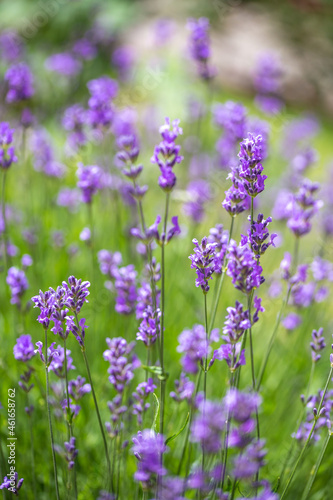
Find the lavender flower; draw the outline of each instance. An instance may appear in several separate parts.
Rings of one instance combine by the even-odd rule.
[[[97,49],[93,42],[87,38],[82,38],[77,40],[74,44],[72,49],[74,54],[78,57],[84,60],[91,60],[95,58],[97,54]]]
[[[246,134],[246,109],[242,104],[231,101],[227,101],[226,103],[214,105],[213,114],[215,123],[224,130],[221,136],[216,143],[216,147],[219,157],[219,164],[222,168],[235,167],[235,161],[234,159],[238,144]]]
[[[206,332],[203,325],[198,324],[193,326],[192,330],[185,329],[178,337],[179,345],[177,351],[184,354],[181,360],[183,370],[187,373],[195,374],[198,370],[198,363],[202,364],[203,360],[209,352],[209,344],[218,340],[218,330],[216,329],[212,330],[208,344],[206,340]]]
[[[280,84],[282,73],[281,67],[273,54],[267,53],[261,55],[258,61],[254,83],[257,91],[256,102],[262,111],[269,114],[276,114],[281,110],[283,103],[278,94],[280,89]]]
[[[312,333],[312,342],[310,342],[311,353],[312,357],[312,361],[315,363],[319,361],[321,357],[322,356],[318,353],[321,351],[326,347],[325,339],[323,335],[323,328],[321,328],[317,331],[318,330],[313,330]]]
[[[209,31],[209,20],[203,17],[198,19],[188,19],[187,26],[190,32],[189,46],[191,58],[197,63],[198,73],[201,78],[208,80],[214,76],[215,72],[209,65],[210,51],[210,43],[208,29]]]
[[[212,359],[209,364],[210,368],[216,359],[221,361],[225,360],[229,368],[231,373],[233,373],[241,366],[246,364],[245,353],[245,349],[241,350],[241,342],[234,344],[229,344],[221,345],[219,349],[215,351]]]
[[[54,151],[52,147],[50,139],[48,135],[44,129],[34,131],[34,132],[31,138],[30,146],[33,153],[34,160],[33,163],[34,169],[38,172],[42,172],[51,177],[56,177],[60,178],[64,176],[66,170],[64,165],[55,160]]]
[[[5,75],[5,80],[8,84],[8,91],[6,97],[6,101],[9,103],[16,103],[21,101],[26,100],[32,97],[34,93],[33,84],[33,76],[30,69],[28,65],[24,63],[13,64],[6,72]]]
[[[73,213],[76,212],[81,200],[81,194],[79,190],[77,189],[63,188],[59,191],[57,199],[57,204],[58,206],[67,207],[69,211]]]
[[[197,278],[195,283],[197,287],[201,287],[201,288],[206,295],[210,288],[208,284],[208,280],[212,279],[212,275],[215,271],[216,249],[218,243],[208,243],[208,238],[204,236],[200,246],[197,239],[193,239],[192,242],[195,244],[194,253],[188,257],[191,261],[191,268],[196,270]]]
[[[191,401],[195,388],[195,384],[188,378],[184,372],[181,372],[179,380],[175,380],[174,385],[175,383],[175,391],[170,392],[170,397],[174,399],[176,402],[180,402],[184,400]]]
[[[30,360],[34,355],[35,354],[34,349],[34,347],[30,335],[22,335],[16,339],[16,343],[13,349],[15,359],[20,360],[18,361],[26,362]]]
[[[70,380],[68,384],[68,391],[70,396],[76,401],[80,399],[86,394],[90,392],[91,392],[91,385],[87,383],[85,383],[86,379],[80,376],[79,376],[74,380]]]
[[[242,180],[240,177],[240,166],[234,166],[231,171],[227,178],[232,180],[232,184],[230,188],[225,192],[225,198],[222,205],[229,214],[233,217],[237,216],[245,210],[249,209],[250,205],[250,198],[246,191]]]
[[[228,314],[227,314],[223,329],[223,339],[228,342],[233,344],[239,341],[245,331],[251,327],[251,323],[249,314],[249,310],[243,311],[243,306],[240,302],[236,301],[235,307],[228,307],[227,310]]]
[[[134,61],[134,54],[130,47],[123,46],[116,48],[112,55],[111,61],[116,68],[117,69],[120,80],[124,81],[128,80],[131,75],[132,70]]]
[[[66,109],[63,117],[62,124],[65,130],[70,132],[68,139],[68,143],[71,148],[75,151],[79,148],[85,145],[87,141],[87,137],[84,131],[84,127],[86,123],[87,119],[87,112],[80,104],[76,104]]]
[[[68,277],[68,284],[63,280],[62,285],[65,291],[65,299],[64,304],[72,311],[77,314],[79,314],[84,303],[88,303],[87,297],[90,293],[88,289],[90,286],[90,282],[86,281],[82,281],[82,279],[77,279],[73,276]]]
[[[102,171],[99,167],[95,165],[91,166],[84,166],[81,162],[78,166],[77,174],[78,180],[77,186],[81,189],[82,193],[82,201],[85,203],[91,203],[93,195],[102,187],[101,182]]]
[[[143,488],[148,489],[151,487],[156,476],[162,476],[166,474],[166,469],[161,464],[161,456],[168,450],[164,443],[164,437],[159,434],[155,434],[154,430],[147,429],[138,432],[136,436],[132,438],[133,443],[132,450],[138,461],[137,464],[137,470],[134,475],[135,480],[143,483]]]
[[[268,241],[269,235],[268,228],[267,228],[272,219],[270,216],[266,220],[263,218],[263,214],[258,214],[257,221],[254,221],[251,227],[248,231],[248,237],[242,235],[242,245],[249,244],[252,250],[255,257],[259,260],[260,256],[264,254],[271,244],[275,248],[274,241],[278,234],[273,233]],[[251,221],[251,216],[248,217],[249,221]]]
[[[223,229],[223,224],[218,224],[213,228],[211,228],[209,233],[208,240],[208,244],[216,243],[215,251],[214,268],[214,272],[218,273],[222,273],[222,269],[227,250],[228,243],[229,239],[229,232]]]
[[[315,200],[314,195],[319,188],[319,184],[313,183],[308,179],[304,179],[299,190],[288,207],[289,214],[289,218],[287,225],[292,232],[298,237],[302,236],[310,232],[312,227],[310,221],[323,205],[322,200]]]
[[[102,274],[110,276],[112,278],[116,278],[119,266],[122,262],[122,256],[120,252],[115,252],[113,253],[106,250],[100,250],[98,253],[98,260],[100,265],[100,269]]]
[[[99,78],[90,81],[86,84],[91,95],[88,102],[89,109],[88,116],[88,121],[93,128],[105,128],[110,127],[114,116],[114,108],[112,102],[118,91],[118,83],[105,75]]]
[[[10,267],[7,274],[6,281],[10,288],[11,296],[11,301],[10,299],[11,304],[16,304],[20,309],[21,305],[21,299],[24,293],[29,287],[29,285],[25,274],[23,270],[20,270],[16,267]]]
[[[141,322],[136,335],[136,339],[143,341],[146,346],[149,347],[156,342],[157,338],[160,334],[160,322],[161,312],[158,307],[155,312],[152,307],[148,305],[142,315],[142,322]]]
[[[267,177],[268,176],[262,175],[263,167],[261,163],[262,157],[262,146],[261,148],[262,138],[260,135],[256,136],[249,134],[247,139],[245,139],[240,143],[241,148],[239,154],[240,168],[239,175],[242,180],[244,188],[249,196],[255,197],[265,189],[264,182]]]
[[[146,402],[149,394],[153,393],[157,386],[153,383],[153,379],[149,378],[147,382],[143,382],[138,385],[135,392],[132,395],[135,401],[133,408],[133,414],[137,416],[138,424],[140,426],[142,425],[143,419],[144,414],[150,406],[150,404]]]
[[[133,265],[128,265],[128,266],[117,269],[115,277],[115,288],[117,293],[115,310],[120,314],[131,314],[134,310],[137,297],[136,287],[136,283],[137,273]]]
[[[69,78],[76,76],[81,70],[82,66],[81,62],[76,59],[73,55],[68,52],[61,53],[55,54],[46,59],[45,64],[46,69],[50,71],[54,72]]]
[[[66,451],[65,458],[68,463],[68,469],[70,470],[74,467],[75,463],[75,460],[78,454],[78,450],[75,448],[76,438],[72,436],[69,441],[64,443],[65,449]]]
[[[65,353],[64,349],[59,344],[56,349],[57,351],[57,355],[53,357],[49,365],[49,371],[53,371],[57,377],[61,378],[65,378],[66,375],[65,370]],[[73,364],[73,360],[71,356],[70,357],[71,351],[66,348],[67,372],[76,368]]]
[[[17,158],[15,155],[15,148],[11,145],[13,141],[13,134],[15,130],[10,128],[9,123],[5,122],[1,122],[0,125],[0,167],[5,170],[10,167],[12,163],[17,162]]]
[[[182,134],[182,130],[179,126],[180,120],[174,120],[172,123],[172,130],[169,118],[165,118],[165,124],[160,127],[159,131],[162,137],[163,141],[157,146],[155,148],[153,157],[151,158],[151,162],[159,166],[161,173],[158,183],[161,188],[166,192],[168,192],[172,190],[176,183],[176,177],[173,171],[173,168],[176,163],[180,163],[184,158],[179,154],[180,150],[180,146],[175,144],[177,137]]]
[[[225,425],[226,416],[223,408],[221,404],[210,401],[201,401],[198,406],[199,414],[194,419],[192,424],[190,437],[191,441],[200,443],[202,450],[206,453],[213,454],[218,452],[222,446],[221,436]]]
[[[109,381],[115,388],[118,393],[122,393],[125,387],[134,378],[134,370],[138,365],[138,361],[136,357],[132,356],[131,362],[127,357],[131,352],[134,347],[134,343],[128,344],[126,340],[120,337],[116,337],[111,339],[107,337],[106,341],[109,349],[103,352],[103,358],[111,364],[107,372],[110,374]]]
[[[17,497],[19,491],[22,486],[24,480],[23,478],[19,479],[18,478],[18,473],[16,472],[11,472],[9,475],[4,477],[3,482],[0,486],[0,489],[6,489],[10,491],[16,495]]]
[[[242,246],[237,246],[235,241],[231,240],[229,247],[228,260],[227,275],[232,278],[232,282],[235,288],[248,295],[253,290],[261,285],[265,281],[263,276],[261,275],[262,269],[254,257],[252,252],[249,248]]]
[[[294,313],[290,313],[282,320],[282,324],[286,329],[291,331],[298,327],[302,322],[302,319],[298,314]]]
[[[15,61],[23,57],[24,53],[23,41],[16,31],[12,30],[4,30],[0,35],[0,47],[1,59],[5,61],[10,63]]]

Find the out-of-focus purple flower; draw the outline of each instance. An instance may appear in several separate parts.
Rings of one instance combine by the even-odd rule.
[[[106,76],[103,76],[99,78],[92,80],[87,83],[87,86],[91,96],[88,102],[89,109],[88,120],[93,128],[97,128],[102,127],[102,128],[109,127],[112,122],[114,114],[114,109],[112,101],[118,92],[118,85],[116,81]]]
[[[274,219],[279,220],[287,219],[290,215],[290,208],[294,198],[293,193],[287,190],[283,189],[278,192],[272,212]]]
[[[246,294],[248,294],[254,289],[259,287],[265,280],[261,273],[262,273],[262,269],[255,259],[251,250],[245,246],[237,246],[235,241],[231,240],[228,250],[228,260],[227,275],[232,278],[232,282],[235,288]]]
[[[294,313],[289,313],[282,321],[282,325],[288,330],[293,330],[299,326],[302,322],[302,319],[298,314]]]
[[[263,218],[263,214],[258,214],[257,221],[254,221],[251,227],[248,231],[248,237],[242,235],[242,245],[249,244],[252,250],[255,257],[259,259],[271,245],[275,248],[274,240],[277,236],[277,233],[272,233],[270,237],[268,230],[268,226],[272,219],[270,216],[266,220]],[[249,221],[251,222],[251,216],[248,217]],[[270,239],[268,241],[269,235]]]
[[[23,55],[24,49],[23,45],[23,41],[19,35],[13,30],[4,30],[0,35],[0,49],[1,59],[7,62],[11,63],[20,59]]]
[[[53,371],[57,377],[61,378],[65,378],[66,375],[65,370],[65,350],[60,345],[56,348],[58,355],[54,356],[49,365],[49,371]],[[75,367],[73,364],[73,360],[71,356],[70,357],[71,351],[66,348],[67,371],[75,369]]]
[[[47,358],[48,362],[47,367],[52,362],[53,358],[58,356],[58,352],[54,347],[56,343],[57,342],[53,342],[47,349]],[[40,342],[36,342],[37,349],[35,349],[35,354],[39,354],[41,360],[45,365],[45,359],[43,349],[43,342],[39,341]]]
[[[34,350],[34,346],[32,342],[31,337],[30,335],[21,335],[21,336],[17,338],[16,343],[13,349],[15,359],[20,360],[18,361],[26,362],[30,360],[34,355],[35,354]]]
[[[225,198],[222,204],[224,208],[232,217],[236,216],[241,213],[245,210],[249,209],[250,205],[250,197],[247,193],[240,177],[240,169],[239,165],[233,167],[227,178],[232,180],[232,184],[230,188],[225,192]]]
[[[203,325],[198,324],[193,326],[192,330],[186,329],[178,336],[179,345],[177,348],[177,352],[183,353],[181,360],[183,370],[187,373],[195,374],[198,370],[199,364],[202,364],[203,360],[209,353],[209,344],[217,341],[219,337],[217,329],[212,330],[209,340],[207,343],[205,329]]]
[[[29,67],[26,63],[19,63],[11,66],[6,72],[4,78],[8,85],[8,91],[6,95],[6,101],[9,103],[16,103],[21,101],[26,100],[32,97],[34,93],[33,82],[33,76],[31,71]]]
[[[34,131],[34,132],[31,138],[30,145],[31,151],[32,149],[34,159],[33,163],[34,169],[38,172],[43,172],[47,175],[53,177],[63,177],[66,169],[64,165],[55,160],[54,155],[54,151],[52,147],[50,139],[48,135],[45,130],[42,129]]]
[[[5,122],[1,122],[0,125],[0,167],[3,169],[8,169],[13,162],[17,162],[17,158],[15,155],[15,150],[13,146],[12,147],[14,129],[10,129],[9,123]]]
[[[256,101],[261,110],[268,114],[275,114],[279,112],[283,106],[283,102],[279,95],[282,74],[282,70],[280,65],[274,54],[266,53],[267,54],[262,54],[258,60],[254,82],[255,87],[257,92]]]
[[[46,59],[45,64],[46,69],[50,71],[54,72],[69,78],[77,75],[81,71],[82,67],[81,62],[76,59],[71,53],[67,52],[55,54]]]
[[[125,46],[121,46],[114,50],[111,60],[112,64],[116,67],[119,76],[121,80],[126,81],[130,77],[134,62],[134,55],[133,50],[129,47]]]
[[[316,412],[323,395],[323,390],[319,390],[316,394],[309,396],[305,402],[306,414],[305,419],[300,426],[296,433],[291,436],[301,443],[305,443],[309,436],[313,423],[315,412]],[[315,428],[311,438],[312,442],[320,440],[320,431],[322,428],[327,426],[327,421],[331,419],[331,413],[333,405],[333,391],[329,389],[326,393],[322,403],[320,412],[317,416],[317,420]],[[332,353],[330,356],[332,364]]]
[[[78,166],[77,174],[78,180],[77,185],[82,191],[82,201],[85,203],[91,203],[93,195],[101,188],[101,181],[102,173],[101,168],[95,165],[84,166],[81,162]]]
[[[110,383],[113,385],[118,393],[122,393],[125,387],[134,378],[134,369],[138,367],[141,364],[133,354],[131,359],[128,357],[133,349],[135,343],[128,344],[126,340],[121,337],[116,337],[111,339],[107,337],[106,341],[109,348],[103,353],[103,358],[111,364],[108,370]]]
[[[75,459],[78,455],[78,451],[75,447],[75,443],[76,441],[75,437],[71,437],[69,442],[65,442],[64,444],[66,453],[65,454],[65,458],[68,463],[68,469],[70,470],[74,467],[75,463]]]
[[[293,199],[287,208],[289,211],[289,217],[287,225],[292,232],[298,237],[302,236],[310,232],[312,227],[311,220],[323,205],[323,201],[314,199],[314,194],[319,190],[319,184],[313,183],[308,179],[304,179],[300,187],[299,191],[295,194]]]
[[[209,183],[202,179],[197,179],[190,182],[187,187],[187,193],[189,200],[183,205],[183,209],[184,213],[192,218],[194,222],[198,223],[202,221],[204,214],[204,203],[211,199],[211,192]]]
[[[249,134],[247,139],[243,140],[240,145],[240,151],[238,155],[240,164],[239,176],[242,180],[244,188],[249,196],[254,197],[263,191],[265,187],[264,182],[267,177],[268,176],[262,175],[263,167],[261,163],[262,157],[262,146],[261,148],[262,138],[260,135],[256,136]]]
[[[160,290],[155,290],[155,297],[154,301],[151,287],[151,284],[144,281],[138,289],[137,292],[136,319],[142,319],[147,308],[148,307],[156,304],[157,307],[159,307],[160,297]],[[160,277],[159,273],[160,271],[160,265],[156,264],[156,260],[152,260],[152,265],[147,264],[148,276],[156,282],[159,281]]]
[[[11,301],[10,299],[11,304],[16,304],[20,309],[21,305],[21,299],[25,291],[29,288],[29,284],[24,271],[17,268],[13,266],[8,269],[8,273],[6,279],[6,281],[10,288],[11,294]]]
[[[100,250],[98,253],[98,260],[100,265],[100,269],[103,275],[107,275],[114,279],[115,279],[117,275],[118,269],[122,262],[122,256],[120,252],[115,252],[113,253],[106,250]]]
[[[115,309],[118,313],[127,315],[132,313],[135,309],[135,305],[137,297],[136,284],[137,273],[133,265],[129,265],[117,269],[115,277],[115,289],[117,293],[116,300],[116,304]]]
[[[313,282],[302,284],[297,284],[297,286],[293,286],[291,291],[293,304],[299,307],[309,307],[313,301],[315,296],[316,284]]]
[[[134,479],[137,481],[142,482],[145,488],[149,487],[152,480],[157,476],[164,476],[166,473],[166,469],[162,466],[161,457],[167,450],[167,448],[164,443],[164,437],[160,434],[156,434],[152,429],[146,429],[142,431],[139,431],[136,436],[132,438],[133,443],[132,450],[138,461],[137,464],[137,470],[134,475]]]
[[[81,199],[81,194],[79,190],[77,189],[63,188],[59,191],[57,199],[57,203],[59,206],[66,207],[68,208],[70,212],[75,212],[77,209],[80,203]]]
[[[315,149],[310,147],[306,147],[298,152],[291,162],[291,166],[294,171],[298,174],[302,174],[313,164],[318,160],[318,154]]]
[[[11,491],[15,496],[19,496],[19,491],[22,486],[24,480],[23,478],[19,479],[18,478],[18,474],[19,473],[15,472],[13,474],[9,475],[9,477],[5,476],[3,480],[3,482],[0,486],[0,489],[6,489]]]
[[[80,240],[84,242],[89,243],[91,240],[91,232],[90,228],[86,227],[81,231],[81,232],[79,236]]]
[[[235,307],[228,307],[227,310],[228,314],[227,314],[223,329],[223,339],[229,343],[235,343],[239,341],[245,331],[251,327],[251,323],[250,319],[249,310],[243,310],[243,306],[240,302],[236,301]]]
[[[97,49],[93,42],[87,38],[81,38],[83,39],[78,39],[74,44],[72,49],[75,56],[84,60],[91,60],[95,58],[97,54]]]
[[[133,405],[133,414],[137,416],[138,424],[140,426],[142,425],[143,417],[146,411],[150,406],[150,404],[146,402],[150,394],[154,392],[157,387],[153,382],[153,378],[149,378],[147,382],[143,382],[138,385],[135,392],[132,395],[135,401]]]
[[[86,384],[86,379],[78,375],[77,379],[71,380],[69,381],[68,386],[68,391],[70,396],[76,401],[80,399],[86,394],[90,392],[91,392],[91,385],[87,383]]]
[[[176,183],[176,177],[173,171],[173,168],[176,163],[180,163],[184,158],[179,154],[180,152],[181,146],[175,144],[175,140],[182,134],[182,130],[179,126],[180,119],[174,120],[171,125],[169,118],[165,118],[165,124],[160,127],[159,131],[163,140],[155,148],[153,157],[151,158],[151,162],[159,166],[161,173],[159,180],[159,185],[164,191],[168,192],[172,190]]]
[[[209,61],[211,53],[210,49],[209,28],[209,20],[204,17],[198,19],[190,18],[187,22],[187,27],[190,32],[189,43],[189,49],[192,59],[196,62],[199,76],[204,79],[207,80],[211,78],[215,75],[215,70],[209,65]]]
[[[256,118],[249,118],[247,121],[247,129],[252,135],[256,136],[260,135],[262,137],[261,148],[261,152],[262,160],[266,159],[268,155],[269,141],[270,126],[268,122],[259,119],[255,117]]]
[[[259,394],[242,392],[235,389],[231,389],[227,394],[224,399],[224,404],[226,408],[232,415],[232,417],[236,422],[241,424],[249,420],[259,406],[261,402],[261,398]]]
[[[181,372],[179,380],[175,380],[174,385],[175,383],[175,391],[170,392],[170,397],[174,399],[175,401],[180,402],[184,400],[191,401],[193,395],[195,390],[195,384],[188,378],[184,372]]]
[[[213,357],[209,365],[211,367],[215,360],[221,360],[219,361],[225,360],[231,372],[232,373],[236,371],[240,366],[246,365],[245,354],[245,349],[241,350],[241,342],[229,344],[222,344],[219,349],[215,350]]]
[[[321,351],[326,347],[325,339],[323,335],[323,328],[321,328],[317,331],[318,330],[313,330],[312,333],[312,340],[310,344],[312,359],[314,363],[318,362],[322,356],[318,353]]]
[[[24,254],[22,257],[21,261],[22,267],[24,270],[29,267],[32,266],[33,262],[33,260],[31,256],[27,254]]]
[[[331,261],[325,260],[318,256],[316,256],[311,264],[311,269],[313,276],[314,280],[317,282],[323,281],[324,280],[333,281],[333,265]]]
[[[221,403],[216,403],[209,400],[200,402],[198,409],[199,413],[194,419],[191,428],[190,440],[194,442],[199,442],[204,452],[211,454],[218,452],[221,449],[222,445],[221,437],[225,424],[226,417],[225,412]]]
[[[308,115],[293,120],[284,127],[282,144],[281,145],[281,151],[284,157],[288,159],[291,159],[296,156],[302,147],[309,145],[310,140],[318,134],[320,128],[319,126],[318,119],[314,116]]]
[[[244,453],[237,456],[234,460],[234,467],[233,474],[236,478],[241,479],[249,479],[254,476],[265,463],[264,459],[267,453],[267,452],[264,448],[265,444],[265,440],[259,440],[248,445]]]
[[[62,120],[62,124],[65,130],[69,132],[68,141],[69,146],[75,151],[79,148],[85,145],[87,141],[87,137],[84,131],[84,127],[87,121],[87,112],[80,104],[76,104],[66,109]]]
[[[216,243],[208,243],[208,238],[204,236],[200,246],[198,240],[194,239],[191,241],[195,244],[194,253],[188,257],[191,261],[191,268],[196,270],[197,276],[195,283],[197,287],[201,287],[202,291],[206,294],[210,288],[208,282],[215,270],[216,248],[218,244]]]
[[[27,128],[33,125],[36,121],[35,117],[32,113],[30,109],[26,107],[22,110],[20,122],[23,127],[26,128]]]
[[[154,37],[155,43],[161,46],[167,44],[171,38],[174,32],[175,28],[175,24],[173,20],[172,19],[164,18],[160,18],[155,22],[154,29]]]

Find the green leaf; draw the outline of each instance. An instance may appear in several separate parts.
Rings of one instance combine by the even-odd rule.
[[[157,432],[157,429],[156,428],[159,415],[160,408],[160,404],[158,398],[155,393],[152,393],[153,397],[154,395],[156,406],[155,413],[152,427],[150,428],[153,430],[156,432]]]
[[[175,434],[166,439],[165,444],[167,444],[171,441],[178,437],[182,432],[185,428],[189,420],[189,413],[188,413],[184,424],[180,430]]]

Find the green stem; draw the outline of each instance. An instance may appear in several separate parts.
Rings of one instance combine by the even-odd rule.
[[[310,492],[314,482],[320,466],[330,439],[332,434],[330,430],[329,430],[326,437],[316,463],[313,471],[311,471],[309,478],[302,496],[301,500],[306,500]]]
[[[96,412],[100,429],[103,441],[108,470],[109,480],[111,480],[111,466],[109,457],[107,444],[104,431],[103,425],[102,423],[98,405],[96,396],[92,379],[88,361],[85,350],[85,348],[81,348],[85,364],[92,393]]]
[[[226,256],[225,254],[222,266],[222,273],[220,278],[218,290],[215,299],[214,305],[211,316],[210,320],[209,329],[209,333],[211,332],[214,326],[215,321],[219,302],[222,290],[222,288],[224,280],[225,272]],[[232,217],[231,220],[231,224],[229,234],[228,245],[229,245],[232,235],[234,227],[234,217]]]
[[[287,481],[286,485],[282,494],[279,500],[283,500],[289,488],[294,476],[297,469],[301,461],[309,443],[315,428],[318,418],[319,420],[320,413],[325,396],[330,382],[332,377],[333,371],[333,366],[331,365],[330,371],[328,376],[322,396],[317,411],[317,416],[315,416],[314,421],[307,439],[295,463],[291,473]]]
[[[1,206],[2,212],[2,217],[4,230],[3,231],[4,258],[5,268],[5,275],[7,275],[8,268],[8,264],[7,243],[7,226],[5,210],[5,195],[6,177],[7,171],[5,170],[3,171],[2,186]]]
[[[69,443],[71,437],[73,437],[73,430],[71,413],[69,396],[68,381],[67,358],[66,336],[64,339],[64,358],[65,380],[65,388],[67,404],[67,419],[66,417],[67,425],[67,439]],[[76,466],[75,462],[72,470],[68,474],[68,478],[67,489],[70,490],[71,488],[71,483],[70,479],[73,474],[74,491],[76,499],[77,497],[76,471]]]
[[[31,462],[32,476],[33,488],[34,498],[37,498],[36,479],[35,468],[34,447],[33,425],[32,419],[32,416],[29,412],[28,418],[29,416],[29,424],[30,436],[31,456]],[[30,404],[29,403],[29,396],[27,392],[27,407],[29,408]]]
[[[204,396],[203,417],[205,413],[205,406],[207,394],[207,379],[208,357],[208,344],[209,338],[208,327],[207,306],[207,295],[208,294],[204,293],[204,309],[205,321],[206,343],[206,352],[205,356],[204,373]],[[202,449],[202,471],[204,474],[205,462],[205,455],[204,446]]]
[[[48,364],[47,341],[47,334],[48,330],[45,328],[45,361],[46,383],[46,398],[47,410],[49,426],[49,431],[51,443],[52,458],[53,464],[54,476],[55,480],[56,500],[60,500],[59,494],[57,469],[55,453],[54,446],[54,441],[52,424],[50,408],[49,401],[49,381]]]

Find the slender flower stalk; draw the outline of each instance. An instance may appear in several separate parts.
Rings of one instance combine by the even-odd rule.
[[[47,410],[49,425],[49,430],[51,443],[52,457],[55,481],[56,497],[57,500],[60,500],[58,484],[57,466],[56,461],[54,445],[53,429],[52,424],[50,408],[49,399],[49,384],[48,361],[48,353],[47,338],[48,328],[45,328],[45,362],[46,384],[46,398]]]
[[[8,261],[7,244],[7,226],[5,208],[5,197],[6,175],[7,171],[3,171],[2,178],[2,186],[1,203],[2,217],[4,230],[3,231],[3,249],[4,255],[5,271],[5,275],[7,275],[7,273],[9,265]]]
[[[331,367],[329,373],[325,386],[316,414],[314,417],[313,425],[312,426],[307,439],[303,446],[303,447],[296,461],[282,493],[280,500],[283,500],[289,488],[298,467],[301,461],[309,443],[313,434],[316,425],[319,418],[325,396],[330,382],[332,377],[333,371],[333,363],[331,363]]]
[[[326,437],[324,441],[320,452],[315,465],[313,469],[310,473],[309,478],[303,493],[301,500],[305,500],[309,497],[307,496],[309,495],[317,474],[322,461],[324,456],[332,434],[332,433],[331,429],[328,429],[328,432]]]

